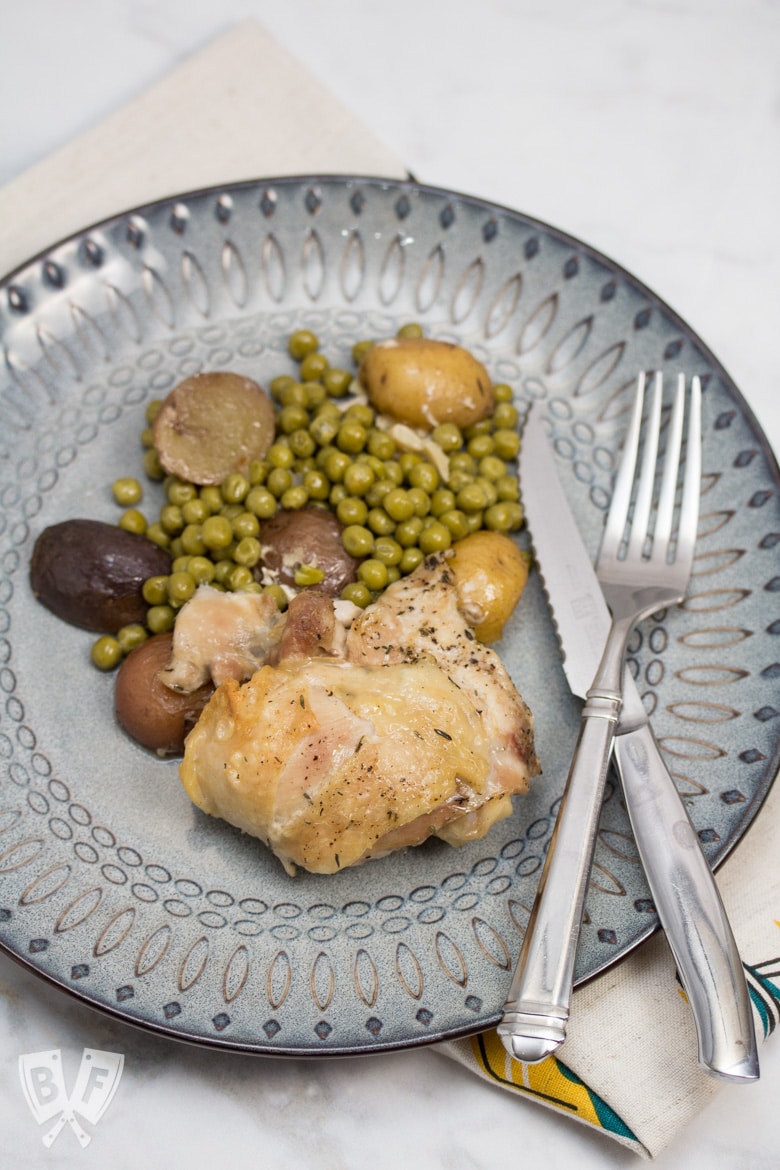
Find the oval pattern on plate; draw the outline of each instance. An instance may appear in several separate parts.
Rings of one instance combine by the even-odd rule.
[[[427,335],[471,347],[495,380],[511,385],[521,421],[530,402],[543,414],[588,548],[597,548],[638,369],[702,375],[706,402],[697,575],[688,602],[642,624],[631,644],[631,666],[674,778],[713,864],[720,863],[754,818],[780,764],[780,722],[776,552],[780,543],[780,473],[738,391],[704,345],[661,300],[618,266],[565,234],[486,202],[399,181],[310,177],[233,185],[178,197],[126,214],[53,247],[0,285],[0,569],[0,762],[7,789],[0,861],[7,914],[0,916],[0,946],[67,985],[86,1001],[182,1039],[270,1054],[317,1055],[385,1050],[483,1030],[496,1021],[539,879],[576,730],[577,710],[551,686],[561,662],[547,607],[534,575],[523,596],[523,645],[510,630],[500,649],[535,713],[544,776],[485,837],[454,852],[438,841],[329,878],[300,874],[292,881],[263,846],[190,808],[169,764],[139,756],[110,722],[110,683],[72,651],[81,634],[58,627],[56,638],[30,636],[49,621],[23,584],[36,533],[61,515],[62,485],[113,482],[116,449],[137,453],[146,404],[198,369],[233,367],[266,382],[289,368],[285,340],[296,327],[313,329],[329,359],[346,364],[355,340],[394,336],[401,324],[417,319]],[[648,935],[655,925],[622,805],[614,791],[604,805],[597,861],[576,972],[578,982],[603,969]],[[61,740],[77,692],[86,735]],[[67,697],[52,681],[68,677]]]

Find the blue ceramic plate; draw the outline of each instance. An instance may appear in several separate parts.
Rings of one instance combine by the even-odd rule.
[[[332,1055],[412,1046],[476,1031],[498,1019],[532,902],[576,733],[579,705],[567,692],[551,621],[538,583],[533,578],[499,649],[534,713],[544,776],[487,839],[456,851],[438,842],[331,877],[289,877],[258,842],[194,809],[178,782],[175,763],[159,762],[122,736],[112,717],[113,682],[89,665],[91,636],[58,621],[32,599],[27,570],[34,539],[45,526],[75,515],[117,519],[108,486],[119,473],[139,473],[144,406],[199,369],[233,369],[263,381],[290,368],[284,342],[295,327],[314,328],[332,359],[343,364],[355,339],[392,334],[403,321],[419,320],[429,335],[466,344],[525,403],[537,402],[549,421],[561,474],[585,538],[595,554],[628,402],[640,368],[701,375],[704,385],[704,491],[696,568],[686,604],[644,623],[632,643],[631,662],[663,747],[711,863],[721,862],[758,812],[778,767],[779,499],[777,466],[747,405],[715,358],[673,311],[620,267],[558,230],[484,201],[414,184],[340,176],[260,181],[185,195],[119,216],[66,240],[10,276],[0,287],[0,329],[5,357],[0,382],[0,933],[5,951],[50,981],[116,1017],[174,1037],[265,1054]],[[604,810],[577,971],[579,981],[602,971],[646,937],[657,925],[619,794],[611,789]]]

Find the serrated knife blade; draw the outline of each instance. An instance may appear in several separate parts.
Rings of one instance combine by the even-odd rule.
[[[677,790],[663,760],[634,681],[626,669],[621,713],[613,748],[629,818],[654,902],[691,1006],[697,1030],[700,1065],[714,1075],[739,1083],[758,1079],[758,1059],[752,1010],[741,960],[713,876]],[[610,627],[609,610],[556,469],[542,414],[538,408],[530,410],[523,432],[520,460],[521,496],[533,550],[562,651],[564,669],[572,692],[584,699],[596,673]]]

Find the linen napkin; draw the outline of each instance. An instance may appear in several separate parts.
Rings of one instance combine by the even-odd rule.
[[[7,272],[56,241],[96,221],[136,205],[187,190],[267,175],[318,173],[357,173],[399,178],[408,177],[402,161],[385,147],[259,25],[251,20],[231,30],[128,105],[0,190],[0,224],[14,224],[13,236],[0,239],[0,272]],[[623,962],[575,993],[569,1036],[561,1054],[532,1067],[510,1059],[493,1029],[471,1039],[438,1045],[438,1051],[469,1068],[486,1081],[530,1102],[536,1102],[595,1128],[646,1158],[653,1158],[718,1090],[718,1084],[697,1068],[694,1028],[664,939],[658,935]],[[775,861],[780,843],[780,786],[776,785],[757,821],[718,877],[747,970],[759,1038],[772,1034],[780,1017],[780,878]]]

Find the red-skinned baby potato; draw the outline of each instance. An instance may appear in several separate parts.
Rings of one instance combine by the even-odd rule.
[[[254,573],[259,580],[263,580],[263,568],[270,570],[275,580],[284,585],[298,587],[295,574],[304,566],[321,570],[323,579],[312,583],[317,590],[338,598],[344,586],[356,580],[359,561],[348,554],[343,546],[341,537],[343,527],[336,516],[328,509],[311,505],[296,511],[279,511],[275,516],[261,524],[258,538],[262,549],[261,560]]]
[[[169,574],[171,561],[168,553],[144,537],[112,524],[90,519],[71,519],[46,528],[36,540],[30,564],[30,582],[35,597],[56,616],[72,625],[94,632],[114,633],[126,625],[144,622],[148,607],[142,595],[143,582],[149,577]]]
[[[183,753],[185,739],[214,690],[210,683],[190,693],[177,692],[164,685],[157,676],[170,661],[173,635],[169,632],[153,636],[132,651],[123,662],[117,674],[115,694],[115,710],[117,721],[132,739],[160,756],[175,756]]]

